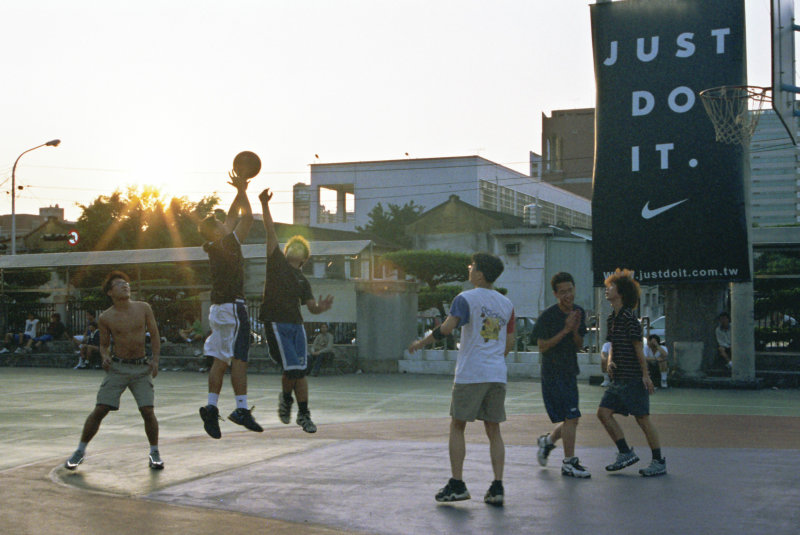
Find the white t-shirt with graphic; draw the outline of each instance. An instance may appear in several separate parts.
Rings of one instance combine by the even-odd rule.
[[[31,338],[36,337],[36,329],[40,319],[34,319],[32,320],[26,320],[24,334],[30,336]]]
[[[514,327],[514,314],[513,305],[509,299],[493,289],[476,288],[460,293],[453,301],[448,315],[459,317],[461,330],[460,346],[457,358],[454,383],[461,384],[493,382],[507,383],[507,369],[505,359],[505,350],[507,335]]]

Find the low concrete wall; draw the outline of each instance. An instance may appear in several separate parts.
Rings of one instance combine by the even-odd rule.
[[[405,352],[403,359],[398,361],[398,371],[402,373],[412,373],[446,375],[453,375],[457,356],[457,350],[429,350],[425,349],[411,354]],[[537,379],[541,378],[540,357],[539,352],[510,352],[506,359],[509,378],[530,378]],[[596,353],[578,353],[579,374],[578,379],[585,380],[594,375],[601,375],[600,362],[600,355]]]

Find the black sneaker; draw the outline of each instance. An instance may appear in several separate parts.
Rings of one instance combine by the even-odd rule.
[[[229,420],[252,431],[258,432],[262,432],[263,428],[253,419],[251,412],[252,408],[250,410],[243,408],[236,408],[228,417]]]
[[[562,475],[578,478],[590,478],[591,476],[590,472],[584,467],[580,465],[578,457],[572,457],[564,460],[563,459],[561,471]]]
[[[69,470],[74,470],[83,462],[84,458],[84,453],[77,449],[73,454],[65,463],[65,468]]]
[[[164,469],[164,463],[161,459],[158,450],[149,453],[149,467],[154,470],[160,470]]]
[[[199,409],[200,415],[204,423],[204,428],[208,435],[216,439],[221,438],[221,433],[219,425],[219,412],[217,407],[212,405],[207,405]]]
[[[666,467],[666,460],[667,459],[663,458],[658,460],[653,459],[648,467],[639,470],[640,475],[644,477],[651,477],[663,475],[667,474]]]
[[[291,410],[293,402],[293,399],[286,401],[282,392],[279,392],[279,400],[278,415],[281,422],[285,424],[289,424],[291,420]]]
[[[501,481],[497,480],[494,480],[484,496],[484,502],[491,505],[499,506],[503,506],[504,496],[504,489]]]
[[[435,500],[438,502],[449,502],[467,500],[471,498],[464,482],[462,481],[451,478],[448,482],[435,496]]]
[[[315,433],[317,430],[317,428],[311,419],[310,412],[298,412],[296,423],[301,426],[304,431],[308,433]]]

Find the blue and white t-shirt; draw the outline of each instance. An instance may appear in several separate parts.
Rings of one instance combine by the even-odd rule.
[[[455,373],[455,383],[460,384],[494,382],[507,383],[507,369],[505,359],[506,340],[509,332],[514,332],[514,314],[513,305],[509,299],[493,289],[477,288],[460,293],[455,299],[448,314],[460,319],[461,335]]]

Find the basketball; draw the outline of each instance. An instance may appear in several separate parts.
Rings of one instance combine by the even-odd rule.
[[[249,179],[255,176],[259,173],[261,166],[261,161],[256,153],[249,151],[243,151],[236,155],[233,161],[233,170],[238,177],[245,179]]]

